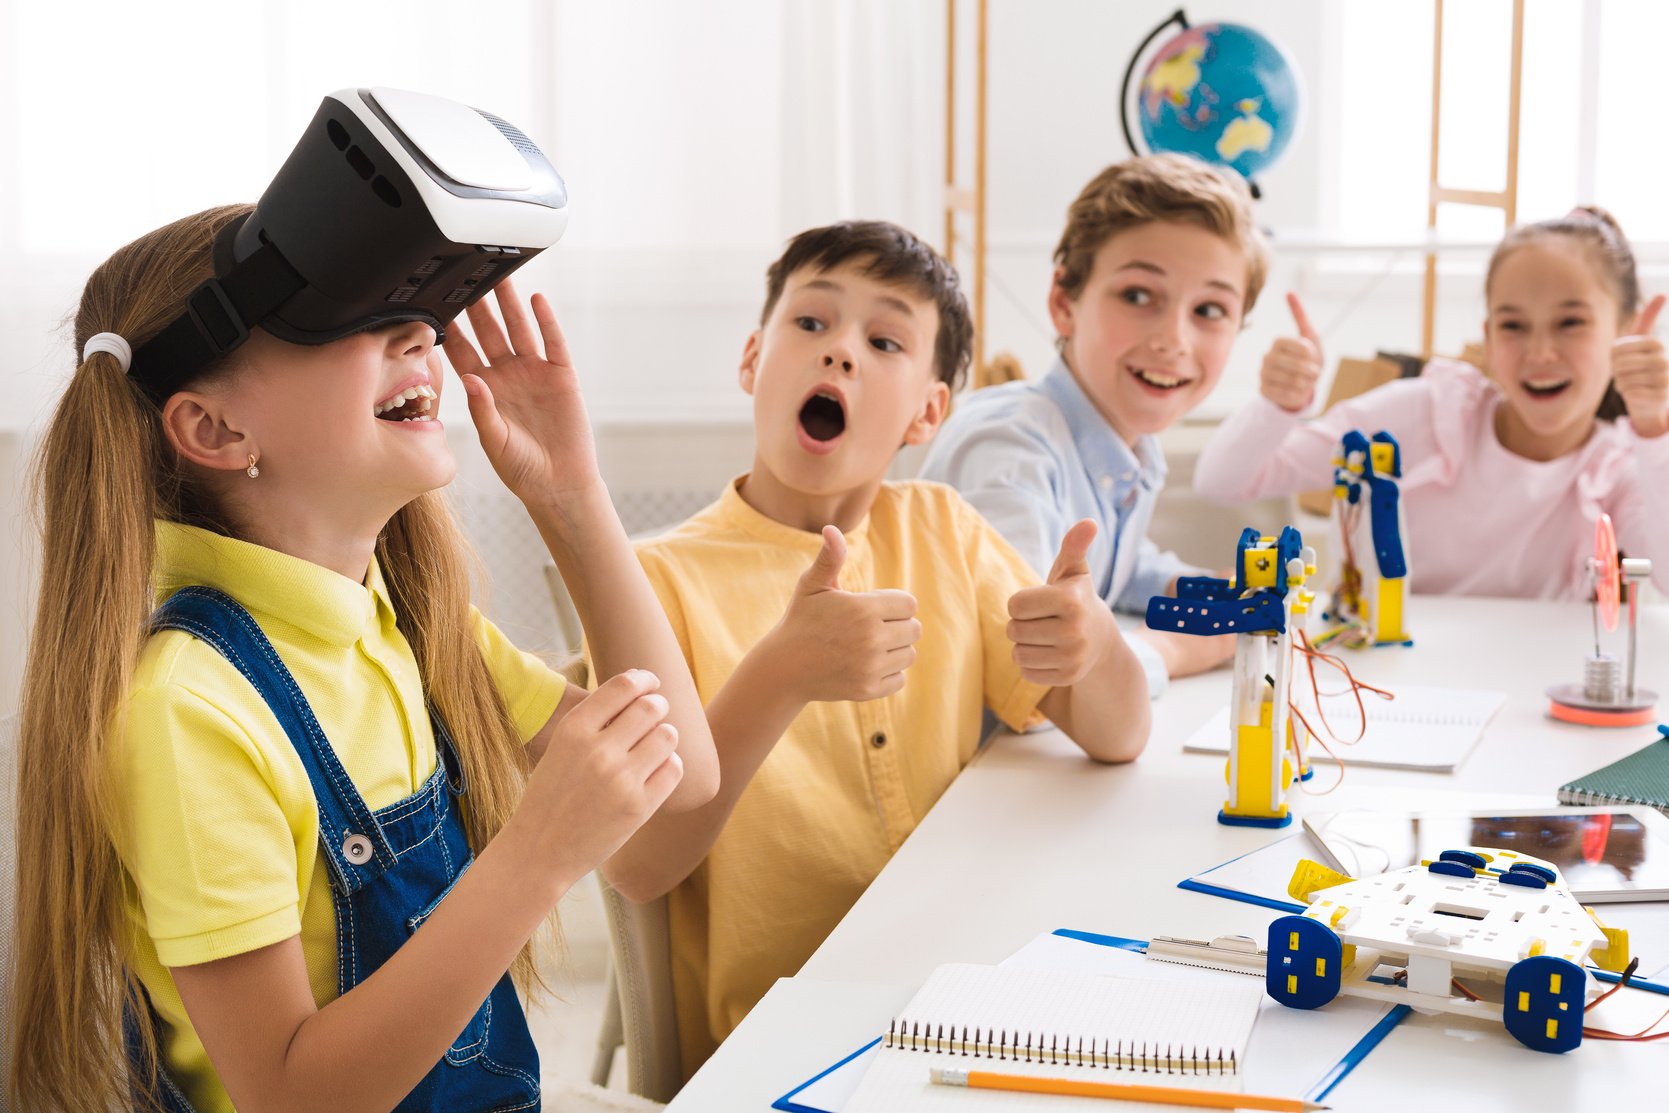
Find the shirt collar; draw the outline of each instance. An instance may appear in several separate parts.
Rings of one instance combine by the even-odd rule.
[[[254,615],[280,620],[335,646],[350,647],[370,630],[380,610],[390,621],[394,614],[392,601],[374,556],[363,585],[330,570],[302,559],[196,527],[160,520],[155,523],[156,556],[154,572],[158,605],[182,586],[208,586],[230,595]]]
[[[1107,476],[1121,482],[1135,482],[1138,478],[1151,489],[1162,487],[1168,470],[1163,453],[1155,436],[1140,436],[1133,447],[1127,444],[1103,417],[1062,359],[1057,358],[1050,370],[1037,383],[1037,389],[1054,401],[1065,419],[1079,456],[1087,471],[1094,476]]]
[[[739,492],[740,485],[748,478],[746,473],[730,481],[721,495],[717,506],[718,520],[724,524],[767,542],[805,550],[809,554],[815,554],[822,546],[821,533],[801,530],[772,519],[746,502]],[[867,512],[857,527],[844,534],[849,547],[866,543],[871,516]]]

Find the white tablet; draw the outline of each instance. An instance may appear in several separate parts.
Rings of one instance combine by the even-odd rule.
[[[1669,900],[1669,818],[1649,807],[1561,807],[1523,810],[1505,809],[1414,812],[1403,810],[1320,813],[1303,817],[1304,826],[1334,868],[1354,877],[1366,877],[1438,857],[1441,851],[1471,846],[1514,850],[1546,860],[1558,867],[1576,898],[1586,903]]]

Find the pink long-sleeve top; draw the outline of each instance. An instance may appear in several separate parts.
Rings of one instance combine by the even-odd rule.
[[[1468,364],[1435,358],[1418,378],[1399,380],[1339,404],[1312,421],[1286,411],[1261,396],[1224,423],[1202,452],[1195,471],[1195,491],[1212,502],[1231,504],[1331,487],[1333,458],[1345,431],[1390,432],[1401,445],[1410,588],[1420,593],[1581,600],[1591,592],[1586,560],[1593,550],[1595,522],[1602,511],[1611,516],[1623,554],[1651,558],[1657,587],[1669,590],[1669,435],[1640,438],[1626,419],[1598,423],[1588,441],[1576,451],[1545,463],[1516,456],[1500,444],[1494,428],[1500,397],[1484,375]]]

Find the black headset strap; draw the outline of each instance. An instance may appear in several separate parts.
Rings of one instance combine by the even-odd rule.
[[[221,278],[212,278],[198,286],[186,300],[186,311],[135,352],[128,374],[159,402],[192,378],[204,366],[240,346],[247,338],[250,330],[306,286],[306,280],[291,267],[272,243],[265,243]]]

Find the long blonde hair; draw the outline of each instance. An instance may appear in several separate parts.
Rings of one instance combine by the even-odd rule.
[[[7,1020],[13,1069],[8,1089],[14,1107],[37,1112],[128,1108],[132,1084],[123,1049],[123,1008],[147,1017],[142,992],[128,964],[132,931],[123,909],[126,878],[113,840],[114,804],[124,789],[109,776],[110,754],[153,607],[154,519],[179,521],[230,534],[230,527],[167,444],[158,408],[108,354],[96,353],[78,365],[50,421],[34,464],[34,507],[42,536],[39,596],[25,671],[19,739],[17,909],[14,991]],[[441,495],[432,491],[399,510],[378,539],[377,555],[429,697],[454,737],[469,784],[465,821],[470,846],[481,850],[510,816],[526,776],[527,758],[474,639],[469,619],[470,555]],[[215,233],[250,208],[229,205],[186,217],[125,245],[91,274],[74,321],[76,352],[97,332],[117,332],[137,348],[182,312],[187,295],[210,274]],[[531,946],[520,953],[511,971],[524,987],[536,981]],[[158,1050],[148,1022],[139,1027],[146,1067],[154,1072]],[[204,375],[238,373],[222,365]]]

